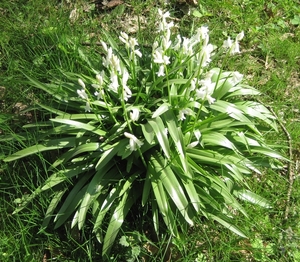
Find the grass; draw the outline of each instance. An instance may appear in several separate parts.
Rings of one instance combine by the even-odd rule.
[[[32,105],[35,100],[47,99],[42,93],[34,94],[26,83],[23,73],[29,74],[33,78],[46,81],[50,76],[60,78],[62,72],[86,73],[92,75],[80,50],[88,51],[90,60],[94,62],[101,52],[99,41],[103,38],[101,27],[117,38],[118,32],[125,31],[134,34],[146,49],[155,29],[155,9],[152,1],[129,0],[113,9],[102,9],[98,6],[87,1],[77,1],[76,4],[69,1],[41,1],[3,0],[0,5],[0,84],[6,89],[0,89],[0,139],[1,145],[0,158],[16,150],[5,139],[5,135],[17,132],[24,123],[33,121],[30,116],[18,114],[17,103],[27,106]],[[234,36],[243,29],[246,36],[242,43],[240,55],[229,59],[224,67],[233,70],[237,70],[244,74],[250,84],[256,87],[264,94],[261,99],[275,111],[290,134],[293,147],[293,162],[299,164],[300,156],[300,88],[299,66],[300,62],[300,8],[296,1],[281,0],[275,1],[250,1],[226,0],[218,1],[199,1],[199,6],[192,10],[190,16],[184,15],[183,6],[171,1],[169,8],[176,18],[181,34],[187,34],[195,27],[205,24],[210,28],[212,42],[220,45],[226,36]],[[249,181],[255,192],[268,199],[273,205],[273,209],[264,209],[251,205],[245,205],[251,219],[247,220],[237,216],[236,223],[245,226],[249,239],[242,239],[214,223],[199,218],[199,223],[185,236],[180,240],[172,241],[165,235],[165,241],[158,243],[152,242],[150,232],[140,235],[132,230],[132,225],[128,225],[128,231],[123,233],[127,243],[116,244],[111,257],[111,261],[157,261],[162,261],[164,257],[171,256],[173,261],[300,261],[300,229],[299,219],[300,207],[300,193],[299,170],[294,169],[294,180],[291,201],[287,203],[289,179],[287,170],[279,174],[267,169],[263,176],[256,176]],[[0,162],[1,203],[0,208],[0,261],[42,261],[44,254],[62,261],[99,261],[99,248],[90,233],[88,224],[83,233],[72,230],[66,224],[63,233],[50,229],[41,232],[41,223],[48,204],[47,198],[38,200],[21,213],[11,215],[18,203],[15,199],[31,192],[41,179],[40,174],[45,174],[43,166],[45,159],[37,158],[28,159],[12,167]],[[282,132],[279,136],[269,133],[269,138],[280,144],[287,145],[287,136]],[[77,7],[78,19],[70,22],[69,15]],[[286,205],[290,205],[288,219],[285,218]],[[162,1],[155,1],[158,8]],[[20,140],[18,146],[25,146]]]

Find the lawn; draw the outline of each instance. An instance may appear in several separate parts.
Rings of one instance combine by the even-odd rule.
[[[300,142],[300,7],[298,1],[280,0],[275,1],[247,0],[198,1],[197,5],[189,5],[181,1],[145,0],[81,1],[1,0],[0,7],[0,190],[1,194],[0,217],[0,261],[102,261],[101,254],[102,247],[96,239],[89,213],[82,229],[71,228],[71,219],[56,229],[51,220],[47,220],[48,227],[44,227],[44,218],[50,203],[51,190],[30,202],[21,212],[13,213],[51,174],[49,170],[50,161],[57,158],[58,152],[38,153],[13,162],[5,162],[4,159],[18,150],[35,145],[38,140],[38,133],[42,128],[33,132],[22,127],[52,118],[54,112],[46,114],[39,111],[38,103],[55,106],[49,93],[34,88],[28,78],[46,83],[53,79],[58,83],[66,81],[71,77],[83,75],[93,78],[95,74],[91,68],[99,67],[104,51],[101,42],[109,37],[120,46],[119,33],[124,32],[138,40],[140,49],[146,51],[151,48],[157,29],[157,8],[169,11],[176,27],[171,30],[184,36],[190,36],[199,26],[207,26],[210,31],[210,42],[219,47],[229,36],[234,39],[243,30],[245,35],[240,42],[240,53],[223,59],[217,57],[212,62],[213,66],[243,74],[246,82],[261,92],[259,99],[278,119],[278,133],[268,129],[263,130],[265,138],[282,154],[291,161],[284,161],[284,168],[279,170],[266,167],[261,174],[254,173],[246,179],[252,191],[266,199],[270,204],[270,209],[245,202],[240,202],[248,214],[248,218],[237,212],[233,217],[234,224],[245,231],[246,239],[217,223],[200,216],[195,219],[195,225],[180,234],[176,239],[166,232],[161,234],[158,240],[149,226],[152,218],[142,217],[130,212],[111,249],[109,261],[293,261],[300,261],[300,202],[300,184],[299,180]],[[68,109],[66,105],[55,109],[63,111]]]

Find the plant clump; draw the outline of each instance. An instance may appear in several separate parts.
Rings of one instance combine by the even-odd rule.
[[[97,77],[67,73],[71,82],[44,84],[28,77],[33,85],[51,94],[54,100],[51,105],[39,104],[40,108],[51,113],[51,118],[41,123],[29,124],[23,128],[38,130],[37,144],[19,151],[7,157],[4,161],[10,161],[51,150],[61,150],[58,158],[49,165],[50,177],[28,197],[22,202],[15,212],[19,212],[28,202],[43,192],[51,190],[52,196],[43,226],[47,226],[51,217],[58,228],[71,218],[72,227],[84,228],[89,213],[93,222],[93,231],[103,246],[103,256],[108,254],[129,211],[136,205],[143,207],[141,217],[150,213],[155,233],[159,236],[164,224],[169,233],[176,237],[183,231],[194,225],[194,219],[199,215],[216,221],[243,237],[245,233],[233,223],[232,217],[236,214],[248,215],[239,200],[245,200],[266,207],[271,207],[266,200],[252,192],[246,181],[253,173],[260,174],[261,169],[269,166],[275,168],[280,167],[282,158],[264,138],[265,127],[277,131],[276,118],[264,105],[251,98],[260,94],[256,89],[244,83],[242,74],[236,71],[230,72],[211,67],[211,61],[218,56],[222,59],[240,52],[238,43],[245,37],[242,31],[234,40],[228,38],[220,49],[209,42],[209,29],[205,26],[198,28],[190,38],[172,34],[173,23],[170,19],[170,13],[158,10],[160,21],[157,36],[151,48],[141,47],[136,39],[121,31],[119,39],[123,46],[118,45],[109,37],[102,44],[104,52],[99,68],[91,68]]]

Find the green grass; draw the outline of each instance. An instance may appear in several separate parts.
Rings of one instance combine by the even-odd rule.
[[[84,49],[93,63],[102,51],[98,44],[102,37],[102,27],[117,38],[118,32],[123,31],[129,32],[129,24],[144,49],[148,45],[155,29],[155,8],[152,1],[127,0],[125,4],[110,10],[97,10],[97,6],[85,1],[77,1],[76,6],[80,17],[72,23],[68,22],[70,13],[76,5],[67,1],[41,1],[3,0],[0,5],[0,84],[5,87],[5,94],[0,96],[0,139],[19,130],[22,124],[32,120],[16,115],[15,103],[20,103],[30,106],[34,101],[45,99],[42,93],[34,93],[27,84],[23,72],[44,82],[51,77],[63,78],[61,72],[84,73],[93,76],[79,51]],[[295,162],[300,160],[300,77],[299,73],[300,59],[300,8],[297,2],[285,0],[269,1],[208,0],[199,2],[195,15],[185,16],[181,6],[171,1],[170,10],[177,18],[176,22],[181,26],[177,29],[184,35],[189,33],[193,28],[205,24],[211,29],[211,42],[220,45],[227,36],[234,36],[244,29],[246,37],[241,44],[242,54],[229,59],[224,67],[230,70],[237,70],[244,74],[250,84],[256,87],[263,93],[261,100],[272,107],[291,135]],[[242,239],[222,227],[200,218],[196,226],[190,229],[190,234],[183,236],[181,240],[171,241],[167,235],[161,243],[155,243],[150,231],[139,237],[132,229],[132,225],[128,224],[128,231],[123,233],[128,238],[129,247],[117,243],[113,250],[111,261],[134,261],[135,255],[146,258],[150,261],[160,261],[170,253],[174,261],[219,261],[300,261],[300,226],[299,222],[300,202],[299,168],[295,174],[288,219],[284,220],[289,181],[287,172],[277,173],[267,169],[262,176],[254,176],[249,182],[254,191],[272,202],[273,209],[264,209],[251,205],[245,205],[250,218],[249,220],[236,216],[236,223],[246,229],[249,239]],[[16,199],[32,192],[41,179],[40,174],[45,174],[43,166],[45,159],[31,158],[23,162],[18,162],[9,166],[0,161],[1,204],[0,209],[0,261],[41,261],[45,251],[62,261],[99,261],[100,250],[87,225],[83,233],[72,230],[66,225],[63,234],[50,228],[41,232],[41,223],[48,204],[47,198],[36,201],[20,214],[12,215],[13,210],[17,207]],[[1,142],[0,159],[16,150],[4,138]],[[280,135],[269,134],[269,138],[280,144],[287,145],[287,137],[282,131]],[[18,147],[24,146],[21,140]]]

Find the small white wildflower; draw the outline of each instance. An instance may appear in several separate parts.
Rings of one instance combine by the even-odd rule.
[[[200,81],[199,82],[199,83],[201,86],[202,87],[196,90],[196,95],[197,99],[206,100],[211,104],[215,102],[215,98],[211,97],[211,96],[213,93],[215,87],[215,83],[210,81],[212,80],[210,78],[206,78]]]
[[[126,86],[123,88],[123,98],[125,101],[129,101],[128,100],[132,95],[132,93],[130,89]]]
[[[230,49],[232,47],[233,43],[233,42],[229,36],[226,41],[225,39],[222,46],[222,47],[226,49]]]
[[[152,60],[156,63],[161,64],[170,64],[170,57],[163,55],[163,52],[161,48],[157,48],[154,53],[153,56],[154,60]]]
[[[243,74],[240,73],[236,71],[232,73],[232,76],[231,81],[233,85],[235,85],[241,82],[243,78]]]
[[[156,40],[153,44],[153,45],[152,49],[155,50],[158,48],[159,44]]]
[[[206,100],[207,98],[208,103],[210,104],[214,103],[216,99],[212,97],[210,96],[212,95],[207,95]]]
[[[200,57],[199,59],[201,63],[201,66],[205,67],[206,66],[211,62],[211,55],[214,49],[213,45],[211,44],[207,44],[209,45],[204,46],[201,51],[200,53]]]
[[[236,36],[236,41],[241,41],[244,37],[244,31],[243,31]]]
[[[121,71],[120,62],[119,58],[115,55],[112,55],[110,63],[113,69],[119,72]]]
[[[191,81],[191,85],[189,89],[190,91],[194,91],[196,88],[196,86],[197,78],[193,78]]]
[[[111,82],[109,86],[109,87],[113,92],[118,93],[118,89],[119,85],[118,81],[118,77],[117,75],[113,73],[110,78]]]
[[[132,151],[136,151],[138,148],[142,148],[141,147],[144,143],[138,139],[132,134],[125,132],[124,131],[124,136],[128,138],[129,138],[129,144],[128,148]]]
[[[240,53],[239,45],[239,41],[243,39],[244,35],[244,31],[243,31],[237,35],[235,39],[235,41],[232,41],[230,37],[228,37],[228,39],[224,41],[223,46],[223,48],[228,49],[230,49],[230,54],[233,55],[237,53]]]
[[[135,55],[139,56],[141,58],[142,57],[142,53],[138,50],[140,49],[135,49],[137,50],[134,50]]]
[[[239,45],[238,41],[234,41],[234,42],[230,50],[230,54],[233,55],[237,53],[240,53]]]
[[[158,9],[158,14],[162,17],[160,18],[166,19],[164,18],[169,18],[170,16],[170,12],[168,11],[164,13],[163,12],[161,9]]]
[[[131,91],[127,85],[127,82],[129,78],[129,74],[128,71],[125,70],[123,73],[122,81],[123,91],[123,97],[126,102],[132,95],[132,92]]]
[[[133,38],[131,37],[128,42],[129,44],[129,46],[132,50],[136,47],[134,46],[138,46],[138,42],[137,42],[136,38]]]
[[[92,110],[88,101],[87,100],[85,108],[85,112],[91,112],[91,110]]]
[[[88,100],[88,96],[85,91],[84,89],[80,90],[77,90],[78,95],[83,99]]]
[[[132,108],[130,114],[130,119],[135,122],[136,121],[139,119],[139,114],[140,112],[138,108]]]
[[[129,78],[129,74],[127,70],[124,70],[122,79],[122,83],[123,87],[127,86],[127,82]]]
[[[102,86],[104,82],[104,71],[100,72],[102,73],[96,75],[96,79],[98,80],[100,86]]]
[[[180,35],[177,35],[177,41],[174,47],[172,48],[176,51],[178,51],[180,49],[182,40]]]
[[[156,73],[158,77],[163,76],[165,76],[164,70],[164,66],[162,65],[159,67],[159,71]]]
[[[183,54],[192,55],[193,53],[193,51],[190,45],[190,39],[185,37],[183,37],[182,48]]]
[[[98,97],[97,98],[98,100],[103,99],[104,95],[104,91],[102,88],[101,91],[100,89],[98,93],[98,91],[94,92],[94,95]]]
[[[189,108],[185,108],[180,110],[177,118],[182,121],[182,120],[186,119],[185,115],[192,115],[195,113]]]
[[[164,49],[165,50],[166,50],[171,46],[172,42],[171,40],[170,42],[170,30],[167,30],[166,34],[163,38],[162,41],[162,45]]]
[[[129,47],[128,40],[129,39],[128,35],[124,32],[120,32],[121,37],[120,35],[119,38],[124,44],[125,42],[126,47]]]
[[[103,41],[100,41],[105,52],[106,51],[107,53],[108,49],[107,44]]]
[[[85,84],[82,79],[78,79],[78,82],[80,86],[84,89],[85,88]]]

